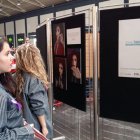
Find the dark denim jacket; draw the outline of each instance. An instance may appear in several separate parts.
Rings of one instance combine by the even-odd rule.
[[[24,97],[24,117],[27,122],[30,123],[34,124],[35,128],[41,131],[41,127],[38,121],[37,116],[44,115],[45,115],[46,119],[46,124],[48,131],[48,133],[47,138],[51,138],[53,137],[53,133],[52,124],[50,116],[50,112],[48,100],[47,92],[40,80],[35,77],[30,75],[30,74],[25,73],[23,74],[24,78],[24,82],[25,81],[23,93]]]
[[[25,127],[23,125],[23,121],[21,108],[20,108],[15,100],[4,88],[0,83],[0,140],[33,140],[34,138],[34,134],[33,130],[29,125]]]

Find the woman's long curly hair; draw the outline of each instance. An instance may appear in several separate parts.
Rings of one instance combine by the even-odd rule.
[[[40,80],[42,80],[41,81],[45,87],[49,84],[48,79],[47,81],[47,76],[44,63],[40,53],[39,49],[31,44],[28,47],[26,44],[22,44],[24,45],[19,46],[16,51],[16,81],[17,85],[16,94],[16,98],[22,102],[23,95],[22,95],[24,83],[23,73],[25,72],[31,74],[33,76],[34,76]]]

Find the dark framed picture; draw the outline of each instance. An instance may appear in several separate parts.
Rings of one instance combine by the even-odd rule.
[[[67,56],[68,64],[68,72],[69,70],[68,75],[68,81],[69,83],[82,84],[82,79],[81,74],[82,76],[81,69],[81,49],[79,48],[69,48],[68,47],[67,52],[68,58]]]
[[[53,27],[52,31],[53,29],[53,44],[52,42],[53,46],[53,54],[55,55],[64,56],[65,54],[65,23],[61,23],[57,24],[53,24],[52,29]]]
[[[54,87],[61,90],[66,90],[67,88],[67,84],[66,69],[66,59],[65,58],[55,57],[54,62]]]

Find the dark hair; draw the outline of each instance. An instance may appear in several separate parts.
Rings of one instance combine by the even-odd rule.
[[[70,55],[70,64],[71,64],[73,56],[75,55],[77,59],[77,67],[80,67],[80,62],[79,64],[80,58],[80,57],[79,53],[75,50],[73,50]]]
[[[4,42],[7,42],[7,39],[4,37],[0,36],[0,52],[3,50]]]
[[[15,86],[16,88],[15,82],[12,77],[10,73],[1,73],[0,76],[0,83],[2,84],[6,91],[7,91],[15,97]],[[0,38],[0,53],[3,49],[4,43],[7,42],[8,43],[6,39],[7,38],[1,37]]]

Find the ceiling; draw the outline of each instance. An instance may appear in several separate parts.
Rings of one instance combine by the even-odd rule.
[[[7,17],[11,17],[9,16],[15,15],[21,13],[23,13],[34,10],[47,7],[52,6],[54,6],[58,4],[64,3],[72,0],[0,0],[0,18]]]

